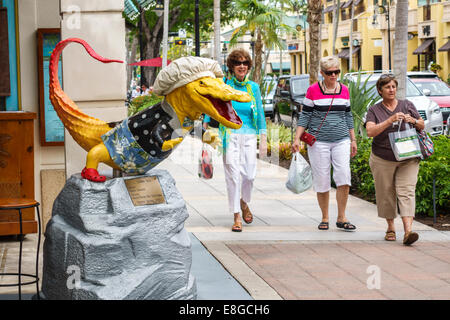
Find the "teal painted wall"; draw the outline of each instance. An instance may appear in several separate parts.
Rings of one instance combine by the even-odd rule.
[[[11,92],[11,96],[6,98],[6,111],[16,111],[19,109],[18,94],[18,85],[17,62],[16,33],[16,29],[15,8],[14,0],[3,0],[3,6],[7,8],[8,20],[8,31],[9,35],[8,37],[9,47],[10,69]]]

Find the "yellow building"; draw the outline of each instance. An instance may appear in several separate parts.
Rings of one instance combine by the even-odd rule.
[[[393,68],[393,58],[395,42],[395,0],[357,0],[341,1],[339,11],[339,20],[335,44],[333,49],[333,25],[334,5],[332,0],[324,0],[323,18],[321,28],[321,56],[334,55],[339,56],[343,72],[349,72],[350,56],[350,40],[353,44],[352,65],[352,70],[388,70]],[[410,0],[408,12],[408,52],[404,54],[408,58],[407,70],[426,70],[432,61],[442,68],[438,73],[440,77],[446,80],[450,72],[450,1],[430,0]],[[291,74],[307,73],[309,46],[308,26],[299,24],[297,29],[298,33],[287,39],[288,46],[291,57]],[[352,26],[351,13],[352,3],[354,8],[352,40],[350,36]]]

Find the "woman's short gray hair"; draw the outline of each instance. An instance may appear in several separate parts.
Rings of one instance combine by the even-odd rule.
[[[326,71],[332,67],[339,68],[339,61],[337,57],[333,56],[327,56],[320,59],[320,68],[322,71]]]

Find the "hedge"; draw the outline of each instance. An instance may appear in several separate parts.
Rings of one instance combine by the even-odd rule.
[[[416,191],[416,213],[433,216],[433,179],[435,179],[435,188],[436,210],[437,214],[450,214],[450,208],[450,138],[447,136],[437,136],[432,138],[435,148],[434,154],[426,160],[420,162],[420,166]],[[361,197],[369,201],[375,202],[375,191],[373,179],[369,165],[369,158],[371,151],[372,138],[359,138],[358,143],[358,154],[351,160],[352,182],[352,191]]]

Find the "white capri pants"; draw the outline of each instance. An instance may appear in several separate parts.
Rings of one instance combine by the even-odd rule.
[[[257,138],[256,134],[230,134],[229,140],[227,146],[226,151],[223,156],[224,168],[228,195],[229,209],[231,213],[238,213],[241,211],[240,206],[240,201],[241,197],[246,203],[249,203],[251,199],[251,194],[256,173],[256,160]]]
[[[308,154],[313,176],[313,187],[315,192],[322,193],[327,192],[331,189],[331,181],[330,176],[331,164],[333,167],[333,176],[336,186],[351,185],[350,156],[350,139],[346,139],[341,141],[332,143],[316,141],[313,146],[308,146]]]

